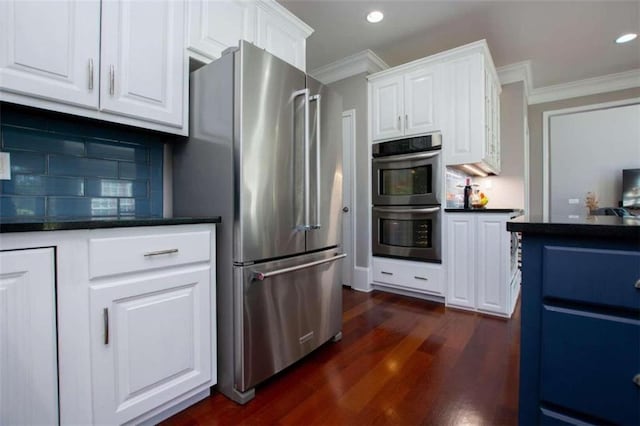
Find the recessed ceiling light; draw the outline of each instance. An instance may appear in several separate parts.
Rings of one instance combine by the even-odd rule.
[[[633,33],[628,33],[620,36],[616,39],[616,43],[621,44],[621,43],[625,43],[634,40],[636,37],[637,39],[637,34]]]
[[[375,10],[369,13],[366,18],[368,22],[373,23],[377,23],[383,20],[384,16],[384,15],[381,11]]]

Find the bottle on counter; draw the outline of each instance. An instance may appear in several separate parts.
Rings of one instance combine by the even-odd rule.
[[[471,185],[470,178],[466,178],[465,187],[464,186],[463,204],[463,208],[466,209],[471,209],[471,203],[472,189]]]

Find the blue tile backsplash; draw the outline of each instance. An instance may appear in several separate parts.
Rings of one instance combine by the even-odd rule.
[[[12,180],[0,180],[0,220],[21,220],[70,219],[136,217],[162,217],[163,147],[173,136],[35,109],[0,103],[0,151],[10,153]]]

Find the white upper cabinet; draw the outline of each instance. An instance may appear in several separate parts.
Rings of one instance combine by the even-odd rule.
[[[376,81],[371,83],[371,110],[372,136],[373,140],[380,140],[403,136],[403,118],[404,102],[403,77],[394,75]]]
[[[184,6],[181,2],[166,0],[162,1],[103,1],[102,6],[102,55],[100,92],[101,96],[101,109],[105,111],[167,124],[179,128],[183,126],[184,46],[182,33],[184,18]]]
[[[215,1],[205,0],[187,1],[188,27],[188,45],[191,56],[203,62],[208,62],[221,56],[222,52],[229,47],[237,46],[240,39],[252,42],[255,40],[255,8],[251,2],[234,0],[219,0]]]
[[[194,0],[187,2],[188,14],[188,48],[190,56],[200,61],[207,63],[219,57],[226,48],[238,46],[240,39],[253,43],[302,70],[306,70],[306,39],[314,30],[273,0]]]
[[[501,88],[485,43],[473,47],[469,53],[457,55],[443,65],[445,69],[444,73],[446,81],[443,87],[445,92],[446,108],[448,119],[443,133],[446,165],[473,164],[486,172],[500,174],[500,119],[499,96]]]
[[[4,0],[0,2],[0,32],[2,39],[0,46],[0,90],[5,90],[14,94],[25,95],[72,105],[94,108],[98,108],[98,77],[100,62],[99,53],[100,1],[91,1],[71,0],[63,2]]]
[[[66,113],[173,133],[187,134],[187,116],[188,63],[185,51],[185,35],[184,2],[169,0],[104,0],[32,1],[0,0],[0,100]]]
[[[255,44],[300,69],[306,70],[306,39],[312,32],[300,25],[296,25],[292,21],[293,15],[277,4],[270,4],[262,2],[258,2],[256,11],[257,27],[257,31]]]
[[[370,79],[371,119],[371,134],[374,141],[385,140],[394,138],[415,136],[439,130],[436,118],[438,100],[437,83],[439,77],[438,66],[433,64],[429,64],[390,72],[384,72],[383,76]]]
[[[438,86],[437,80],[436,66],[431,66],[418,69],[405,75],[404,80],[405,104],[405,135],[408,136],[432,132],[438,129],[436,125],[436,118],[437,108],[435,100],[437,99],[436,92]]]

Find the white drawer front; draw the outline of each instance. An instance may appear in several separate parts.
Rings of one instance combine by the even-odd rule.
[[[424,263],[388,259],[373,259],[373,281],[386,284],[402,287],[416,291],[439,295],[443,294],[443,275],[441,266]]]
[[[103,238],[93,238],[89,240],[89,268],[90,278],[95,278],[112,275],[149,270],[198,262],[210,261],[211,231],[200,231],[198,232],[170,233],[140,236]]]

